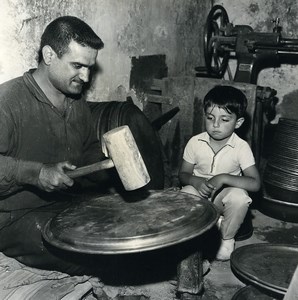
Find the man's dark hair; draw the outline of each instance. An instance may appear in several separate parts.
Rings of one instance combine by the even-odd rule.
[[[225,85],[220,86],[218,85],[211,89],[206,95],[203,102],[204,112],[206,113],[208,107],[217,106],[224,109],[229,113],[235,113],[238,118],[243,117],[245,113],[247,106],[247,99],[243,92],[236,88],[231,86],[223,86]]]
[[[72,16],[62,16],[52,21],[46,28],[41,38],[40,48],[38,54],[38,62],[41,62],[43,58],[42,55],[42,49],[45,45],[49,45],[56,53],[59,58],[68,51],[69,44],[72,40],[78,43],[83,46],[87,46],[99,50],[105,46],[103,42],[92,29],[90,26],[80,19],[76,17]]]

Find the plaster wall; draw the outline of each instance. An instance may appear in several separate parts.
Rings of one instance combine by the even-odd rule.
[[[257,32],[272,32],[274,25],[272,20],[276,18],[280,18],[280,24],[282,27],[282,37],[294,39],[298,39],[298,24],[297,20],[298,10],[298,2],[295,0],[264,0],[260,1],[250,0],[223,0],[219,1],[212,1],[216,4],[222,5],[226,10],[228,14],[230,22],[236,25],[249,25]],[[276,90],[279,101],[277,107],[277,116],[271,123],[277,123],[280,117],[298,119],[298,103],[297,99],[298,95],[298,64],[283,64],[278,67],[265,69],[259,73],[257,84],[261,86],[267,86]],[[230,63],[232,70],[233,68],[233,62]],[[234,69],[236,64],[234,63]]]
[[[103,40],[105,44],[104,49],[99,52],[98,62],[103,70],[103,74],[95,78],[92,86],[87,95],[88,101],[104,101],[113,100],[115,90],[120,86],[128,90],[132,56],[162,54],[166,55],[169,76],[179,76],[187,74],[194,74],[194,67],[201,64],[202,50],[200,46],[202,37],[202,28],[205,20],[199,16],[205,15],[210,8],[210,0],[162,0],[84,0],[2,0],[0,6],[0,14],[2,22],[0,33],[1,44],[0,53],[0,83],[22,74],[28,69],[36,66],[36,55],[39,45],[40,37],[46,25],[55,18],[62,15],[73,15],[81,18],[86,21]]]

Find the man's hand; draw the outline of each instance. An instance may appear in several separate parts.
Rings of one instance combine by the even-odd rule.
[[[65,189],[72,186],[74,182],[71,178],[66,175],[64,171],[67,170],[73,170],[77,167],[67,162],[63,162],[53,165],[44,165],[41,170],[39,176],[38,183],[38,187],[43,190],[49,192],[57,191],[58,190]]]

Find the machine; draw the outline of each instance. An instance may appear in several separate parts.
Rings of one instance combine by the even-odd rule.
[[[272,33],[256,32],[248,25],[234,25],[229,22],[229,18],[225,9],[219,5],[215,5],[209,12],[205,26],[204,39],[204,44],[205,68],[200,67],[196,68],[199,76],[204,74],[211,77],[222,78],[227,70],[230,79],[235,81],[256,84],[259,71],[263,68],[279,66],[281,62],[292,63],[298,63],[298,39],[291,39],[282,37],[282,28],[279,24],[279,18],[273,21],[275,24]],[[233,54],[237,61],[237,67],[233,80],[229,68],[228,63]]]
[[[256,84],[258,75],[261,70],[267,67],[278,67],[282,63],[298,64],[298,39],[293,39],[282,37],[282,27],[280,26],[278,18],[273,21],[274,25],[273,32],[269,33],[261,32],[255,32],[249,25],[234,25],[229,22],[229,18],[227,13],[223,6],[219,5],[215,5],[209,12],[205,26],[204,33],[204,50],[205,66],[195,68],[198,77],[223,78],[226,73],[230,81]],[[255,155],[257,164],[260,165],[264,128],[264,114],[269,122],[275,118],[275,106],[277,102],[276,91],[268,87],[257,86],[256,105],[254,116],[252,116],[253,136],[251,147]],[[234,76],[229,66],[229,60],[234,57],[238,62]]]

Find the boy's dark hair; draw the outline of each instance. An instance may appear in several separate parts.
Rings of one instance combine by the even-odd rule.
[[[203,105],[205,114],[208,107],[214,106],[214,105],[224,109],[229,113],[236,113],[237,119],[244,116],[247,106],[247,99],[243,92],[236,88],[231,86],[227,86],[221,85],[223,86],[216,86],[209,91],[204,98]]]
[[[80,19],[76,17],[70,16],[63,16],[56,19],[49,24],[42,35],[41,39],[40,48],[38,54],[38,60],[39,64],[43,59],[42,54],[42,49],[45,45],[49,45],[56,53],[59,58],[68,51],[69,43],[73,40],[83,46],[87,46],[99,50],[104,47],[104,43],[102,41],[92,29],[90,26]]]

